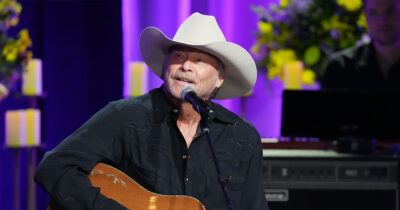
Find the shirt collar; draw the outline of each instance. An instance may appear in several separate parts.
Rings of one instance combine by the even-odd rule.
[[[211,102],[211,105],[213,109],[214,109],[216,113],[216,117],[213,119],[224,123],[234,124],[232,123],[234,123],[237,116],[220,105],[213,102]]]
[[[163,90],[163,85],[159,88],[158,88],[154,91],[153,100],[154,102],[153,107],[154,115],[154,119],[156,122],[160,122],[164,119],[167,114],[178,114],[179,112],[179,107],[177,106],[168,99]],[[227,110],[221,106],[211,101],[207,101],[215,111],[216,115],[213,121],[216,121],[224,123],[229,123],[233,124],[235,120],[235,115]]]

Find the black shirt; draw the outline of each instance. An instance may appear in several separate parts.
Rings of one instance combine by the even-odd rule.
[[[141,97],[116,101],[111,103],[97,113],[79,129],[67,138],[51,151],[47,152],[40,164],[35,175],[35,179],[49,194],[56,204],[67,209],[117,209],[123,207],[99,193],[99,189],[92,187],[87,175],[97,163],[102,162],[112,165],[130,176],[146,188],[156,193],[167,194],[187,195],[195,197],[213,210],[218,209],[227,209],[226,202],[218,181],[216,171],[205,135],[198,131],[188,150],[185,141],[176,124],[179,110],[167,100],[160,87]],[[236,210],[255,210],[268,209],[263,189],[262,162],[262,149],[259,135],[252,125],[219,105],[212,103],[217,116],[209,123],[212,142],[221,168],[222,178],[226,183]]]
[[[385,79],[379,67],[376,55],[376,52],[371,41],[371,43],[347,49],[334,54],[328,63],[323,77],[321,81],[322,88],[351,89],[381,91],[400,91],[400,60],[395,63],[389,70],[387,79]]]

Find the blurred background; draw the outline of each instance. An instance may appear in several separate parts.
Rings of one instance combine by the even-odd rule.
[[[122,98],[135,97],[161,85],[162,81],[143,64],[138,48],[140,32],[147,26],[158,27],[168,37],[172,38],[182,21],[195,11],[215,16],[228,41],[239,44],[250,52],[256,61],[258,69],[258,79],[253,91],[238,99],[216,101],[252,123],[263,138],[265,165],[266,196],[271,200],[270,209],[295,209],[285,204],[289,190],[294,189],[291,199],[298,204],[307,203],[307,207],[296,209],[314,209],[309,196],[321,196],[333,199],[338,192],[344,199],[354,196],[375,199],[391,204],[389,208],[398,208],[397,196],[397,159],[387,156],[372,160],[380,163],[371,166],[378,174],[370,184],[368,176],[359,182],[358,176],[352,178],[351,173],[372,173],[369,163],[372,157],[363,155],[338,155],[332,142],[321,140],[317,134],[281,136],[282,121],[283,91],[320,91],[320,82],[327,62],[332,53],[348,48],[370,43],[371,39],[367,33],[367,26],[361,0],[132,0],[0,0],[1,47],[0,74],[0,209],[46,209],[49,198],[43,190],[31,183],[32,172],[45,153],[53,148],[109,102]],[[337,162],[343,161],[349,164],[343,169],[344,176],[350,172],[349,181],[339,183],[344,184],[341,189],[330,175],[340,169],[332,162],[323,162],[330,158]],[[297,174],[294,179],[279,179],[293,172],[313,176],[328,177],[329,183],[304,181],[299,184],[293,180],[301,180]],[[315,209],[330,209],[320,207],[328,201],[316,197]],[[297,168],[293,169],[294,160],[300,160]],[[315,190],[310,194],[304,193],[304,189],[311,190]],[[333,188],[337,189],[326,194],[321,193]],[[291,161],[292,165],[286,166],[285,160]],[[278,181],[274,181],[274,172],[278,177]],[[322,167],[309,168],[315,164]],[[376,197],[381,193],[384,198]],[[302,113],[302,107],[296,110]],[[380,176],[384,181],[376,180]]]

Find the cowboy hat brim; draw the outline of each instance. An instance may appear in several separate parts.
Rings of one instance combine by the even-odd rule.
[[[178,45],[186,46],[207,52],[218,58],[224,64],[224,81],[214,98],[217,99],[228,99],[242,96],[252,89],[256,81],[257,75],[256,66],[252,57],[245,49],[238,45],[230,42],[223,41],[213,42],[208,44],[200,45],[175,41],[168,38],[158,29],[154,27],[148,27],[143,30],[140,37],[140,51],[144,61],[155,74],[161,77],[164,62],[168,53],[168,49],[173,46]]]

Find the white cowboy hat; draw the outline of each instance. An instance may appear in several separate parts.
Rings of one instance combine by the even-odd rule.
[[[218,58],[222,63],[224,67],[224,81],[214,98],[217,99],[227,99],[242,96],[252,89],[256,81],[257,75],[257,71],[255,63],[252,57],[244,48],[234,43],[226,41],[222,32],[213,16],[203,15],[199,13],[194,13],[182,23],[172,40],[168,38],[158,29],[154,27],[148,27],[143,30],[140,37],[140,51],[144,61],[154,73],[161,77],[163,64],[170,47],[177,45],[187,46],[207,52]]]

